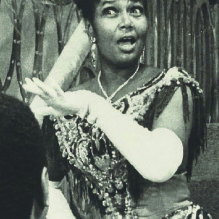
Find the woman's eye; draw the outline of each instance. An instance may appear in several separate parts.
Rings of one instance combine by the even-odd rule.
[[[109,16],[115,16],[117,14],[117,10],[113,8],[106,8],[105,10],[104,8],[103,14]]]
[[[143,8],[137,7],[133,7],[131,10],[131,14],[133,14],[135,16],[141,16],[143,12]]]

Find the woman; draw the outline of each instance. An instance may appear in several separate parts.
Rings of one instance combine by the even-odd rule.
[[[46,85],[37,79],[28,80],[24,88],[28,91],[39,95],[47,104],[42,107],[32,107],[37,114],[57,116],[53,120],[58,143],[63,156],[68,162],[65,174],[70,185],[70,195],[72,211],[76,218],[148,218],[152,219],[171,218],[189,218],[193,217],[206,218],[212,218],[198,206],[189,201],[189,192],[186,179],[191,176],[192,162],[197,157],[204,142],[205,125],[204,120],[202,92],[197,82],[188,75],[183,69],[174,67],[168,70],[161,70],[139,64],[139,59],[143,50],[147,30],[146,3],[142,0],[81,0],[77,2],[84,16],[91,24],[99,56],[101,69],[98,76],[69,91],[64,93],[55,81],[50,80],[50,87]],[[62,170],[59,174],[56,179],[62,178]]]

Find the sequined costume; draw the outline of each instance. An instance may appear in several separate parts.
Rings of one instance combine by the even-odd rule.
[[[129,93],[114,103],[113,106],[122,113],[129,115],[142,126],[151,130],[154,118],[157,118],[168,104],[177,88],[181,88],[183,96],[183,106],[184,122],[187,123],[189,114],[187,87],[191,89],[193,100],[193,125],[189,142],[189,153],[187,166],[184,170],[177,171],[175,175],[169,180],[163,183],[154,183],[142,178],[137,172],[112,144],[105,134],[97,127],[75,115],[61,118],[50,118],[54,123],[55,132],[62,155],[68,162],[66,178],[69,185],[70,193],[70,203],[73,212],[76,217],[84,219],[90,219],[137,218],[157,219],[166,218],[186,218],[197,206],[192,207],[192,202],[189,201],[189,192],[187,184],[187,180],[191,175],[192,165],[193,159],[197,158],[202,147],[204,147],[205,125],[202,91],[199,87],[198,82],[193,79],[181,68],[174,67],[168,70],[165,70],[138,89],[134,92]]]

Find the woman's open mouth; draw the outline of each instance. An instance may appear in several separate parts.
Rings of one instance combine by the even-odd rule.
[[[125,52],[132,52],[135,46],[136,42],[136,38],[133,36],[125,36],[121,38],[117,41],[117,45],[118,44],[120,49]]]

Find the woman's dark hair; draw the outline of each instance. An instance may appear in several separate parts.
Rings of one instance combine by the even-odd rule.
[[[29,219],[33,203],[33,199],[36,191],[41,191],[41,175],[43,167],[46,166],[46,160],[41,131],[39,125],[29,107],[17,99],[13,97],[0,93],[0,218],[16,218]]]
[[[91,22],[93,21],[94,14],[95,8],[95,6],[101,1],[99,0],[74,0],[74,1],[77,6],[79,10],[81,10],[83,17]]]
[[[99,0],[74,0],[75,4],[77,5],[78,9],[82,11],[83,17],[88,20],[92,23],[94,16],[95,9],[96,5],[101,1]],[[145,11],[146,15],[147,13],[147,1],[149,0],[142,0],[144,5]]]

